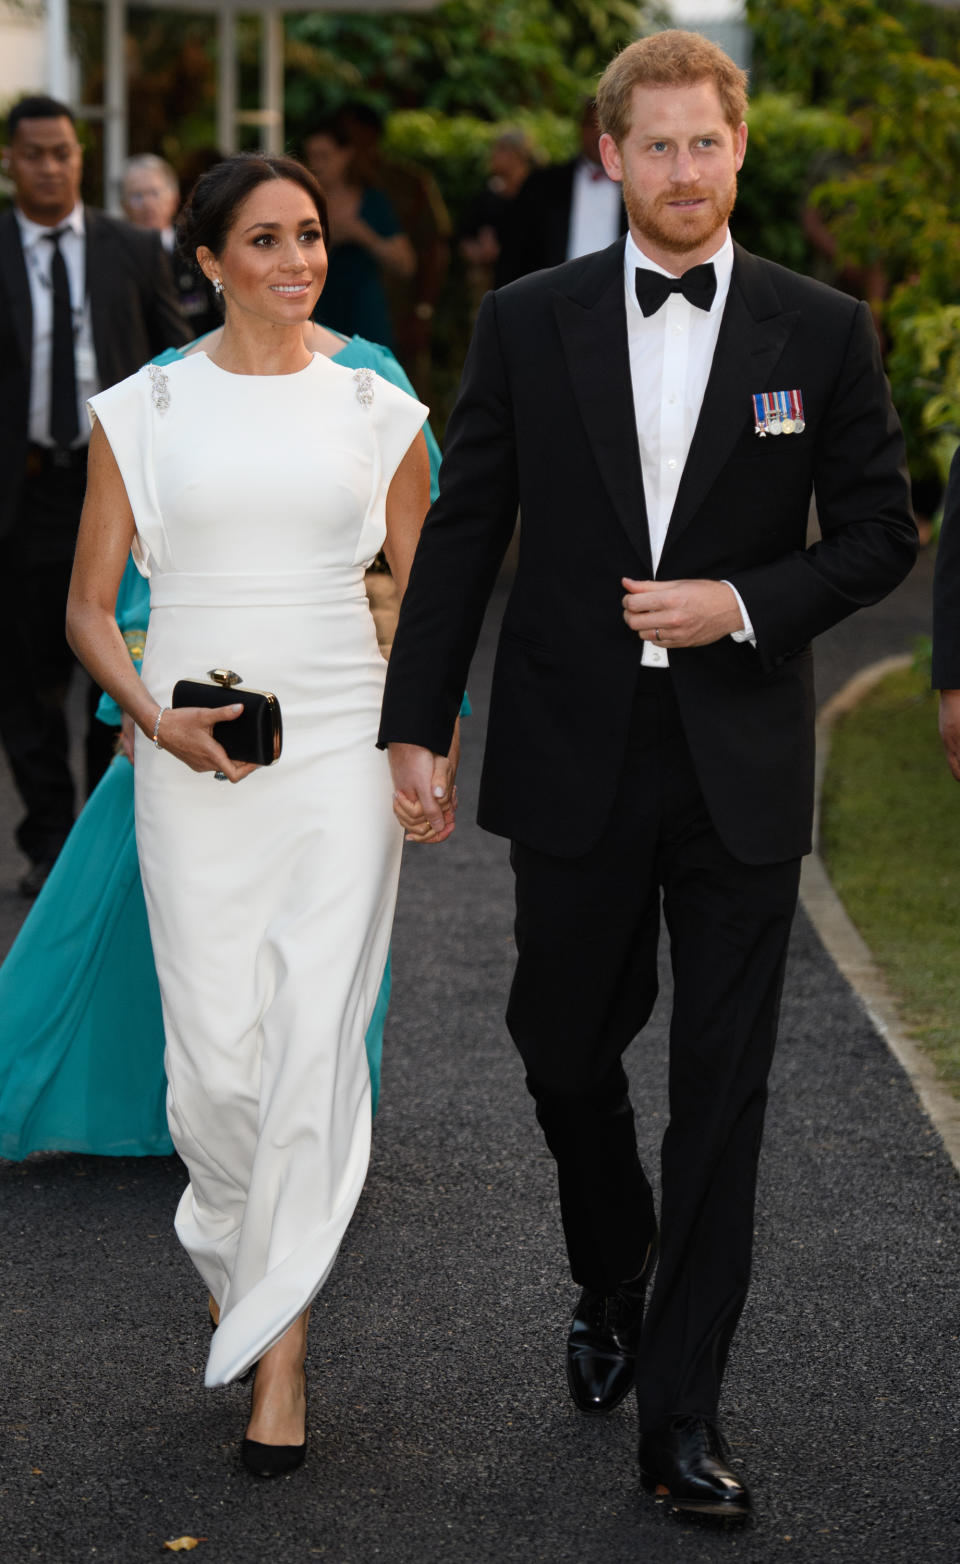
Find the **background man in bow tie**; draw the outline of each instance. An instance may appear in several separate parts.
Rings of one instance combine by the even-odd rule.
[[[620,190],[603,165],[599,149],[600,131],[595,100],[591,99],[582,105],[580,124],[580,153],[575,159],[533,170],[505,215],[495,277],[498,287],[536,270],[551,267],[607,246],[626,230],[626,219]]]
[[[0,504],[0,734],[26,813],[17,830],[17,842],[31,863],[19,887],[24,895],[36,896],[72,824],[75,788],[68,763],[64,700],[74,660],[64,635],[66,597],[85,482],[89,427],[84,400],[133,372],[157,352],[190,340],[159,239],[85,206],[81,200],[82,154],[70,108],[54,99],[31,96],[11,108],[3,164],[14,185],[15,207],[0,216],[0,468],[5,479]],[[110,731],[91,721],[87,750],[87,787],[91,787],[110,758]]]
[[[696,35],[671,30],[630,45],[605,72],[598,95],[604,166],[623,186],[630,227],[626,240],[485,297],[448,432],[441,492],[424,528],[390,661],[380,738],[389,745],[401,819],[415,838],[437,840],[451,830],[430,793],[434,756],[445,755],[486,601],[521,507],[520,557],[498,645],[479,809],[480,824],[512,839],[518,960],[507,1017],[558,1173],[561,1211],[573,1278],[582,1289],[566,1348],[569,1389],[582,1412],[608,1412],[637,1383],[642,1484],[677,1508],[738,1518],[750,1512],[749,1493],[727,1462],[717,1425],[721,1375],[749,1282],[756,1171],[787,945],[803,854],[810,849],[813,782],[813,636],[890,591],[911,568],[916,545],[901,438],[867,305],[743,252],[727,232],[747,143],[745,77],[720,49]],[[657,1225],[651,1188],[639,1161],[622,1054],[648,1019],[656,993],[661,896],[675,977],[670,1042],[670,1121],[663,1141],[659,1261],[646,1315],[643,1296],[656,1259]],[[805,428],[760,438],[755,431],[754,393],[800,391]],[[815,485],[822,540],[806,547],[808,505]]]

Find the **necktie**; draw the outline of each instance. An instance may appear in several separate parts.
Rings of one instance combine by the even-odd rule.
[[[66,449],[72,445],[78,433],[77,394],[72,303],[66,264],[58,241],[69,229],[61,228],[42,236],[54,246],[50,275],[53,303],[53,329],[52,338],[49,428],[50,436],[57,446]]]
[[[637,268],[635,272],[635,286],[637,299],[645,318],[654,315],[672,293],[681,293],[692,304],[705,311],[709,311],[716,293],[716,274],[713,264],[708,262],[692,268],[676,279],[644,268]]]

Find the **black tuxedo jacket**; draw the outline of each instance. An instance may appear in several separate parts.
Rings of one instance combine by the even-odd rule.
[[[439,496],[424,526],[388,667],[380,741],[407,741],[446,753],[485,605],[521,507],[519,559],[497,652],[479,810],[482,826],[554,855],[579,856],[597,840],[611,811],[620,772],[643,645],[622,621],[622,575],[649,580],[652,569],[628,355],[622,241],[607,250],[518,282],[484,298],[448,432]],[[657,573],[660,579],[728,578],[741,593],[755,629],[757,648],[725,638],[704,648],[670,650],[671,677],[705,801],[725,846],[744,863],[776,862],[808,852],[811,836],[814,702],[811,638],[858,608],[881,598],[908,573],[917,550],[902,443],[867,306],[738,248],[711,372]],[[801,434],[759,437],[754,433],[753,392],[801,390],[807,423]],[[809,500],[815,486],[822,542],[806,547]]]
[[[529,176],[514,201],[507,204],[501,238],[501,249],[496,266],[496,286],[502,286],[534,271],[557,266],[565,262],[567,256],[574,176],[579,159],[535,170]],[[625,234],[627,223],[625,209],[621,203],[621,232]]]
[[[86,285],[90,303],[93,338],[101,387],[106,388],[131,374],[164,348],[181,345],[192,338],[176,299],[169,266],[158,237],[85,206],[86,256]],[[10,530],[16,518],[26,461],[32,344],[32,306],[28,275],[16,215],[11,209],[0,215],[0,469],[5,477],[0,494],[0,537]]]
[[[960,689],[960,448],[952,459],[944,503],[944,510],[935,564],[933,602],[933,646],[932,687],[938,689]]]

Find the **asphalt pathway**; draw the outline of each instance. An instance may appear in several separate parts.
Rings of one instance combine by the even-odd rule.
[[[308,1466],[287,1481],[258,1484],[238,1464],[246,1391],[204,1392],[205,1294],[174,1239],[170,1222],[184,1176],[177,1159],[116,1160],[48,1154],[0,1167],[0,1558],[7,1564],[159,1559],[165,1538],[199,1536],[198,1564],[328,1560],[335,1564],[673,1563],[921,1564],[960,1557],[957,1364],[960,1186],[907,1081],[801,913],[794,934],[761,1175],[754,1286],[732,1354],[724,1398],[725,1431],[758,1502],[755,1524],[731,1533],[673,1521],[654,1508],[635,1481],[635,1424],[628,1405],[602,1422],[578,1417],[565,1392],[562,1347],[573,1294],[566,1276],[550,1159],[542,1148],[501,1013],[512,964],[510,885],[505,846],[471,824],[498,595],[470,683],[479,714],[468,724],[459,831],[443,851],[407,850],[395,939],[395,996],[387,1033],[382,1104],[367,1189],[311,1326]],[[821,699],[874,658],[909,649],[928,623],[929,560],[889,603],[822,639],[819,658]],[[652,1169],[665,1120],[665,1002],[628,1057],[643,1150]],[[0,782],[0,933],[8,942],[23,911],[13,890],[19,863],[8,844],[15,803],[8,782]]]

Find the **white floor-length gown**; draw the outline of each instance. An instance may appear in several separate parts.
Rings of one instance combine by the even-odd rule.
[[[135,559],[151,580],[151,611],[142,678],[159,703],[169,705],[175,681],[227,666],[248,686],[278,694],[284,728],[281,760],[234,786],[193,771],[137,733],[135,773],[138,848],[164,1010],[170,1130],[190,1177],[176,1216],[176,1231],[222,1311],[206,1367],[208,1385],[237,1378],[279,1338],[323,1284],[363,1187],[370,1147],[370,1093],[364,1041],[388,950],[402,843],[386,757],[374,747],[385,671],[364,591],[363,570],[384,542],[386,489],[428,410],[369,371],[351,371],[317,354],[298,374],[246,377],[225,372],[202,353],[159,369],[149,366],[91,401],[123,476],[136,521]]]

